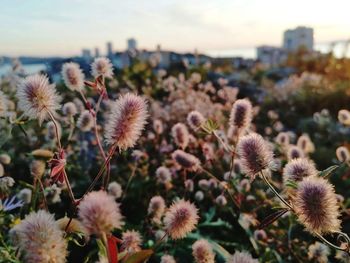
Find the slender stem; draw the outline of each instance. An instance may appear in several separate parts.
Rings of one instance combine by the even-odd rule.
[[[48,113],[53,123],[54,123],[56,136],[57,140],[57,142],[59,150],[62,149],[61,143],[60,139],[58,126],[56,120],[52,114],[48,109],[47,111]]]
[[[39,182],[39,186],[40,186],[42,192],[43,198],[45,209],[47,212],[48,210],[48,206],[44,190],[44,187],[42,183],[40,178],[38,178],[37,181]]]
[[[222,139],[217,133],[215,130],[212,132],[218,140],[223,146],[226,151],[231,152],[232,152],[232,150],[230,146],[225,143]]]
[[[73,116],[70,116],[70,122],[69,120],[70,126],[70,130],[69,135],[67,140],[70,141],[71,141],[72,138],[74,133],[75,125]]]
[[[325,243],[329,246],[335,249],[343,251],[348,253],[349,255],[350,253],[349,243],[348,243],[346,248],[343,248],[333,244],[333,243],[330,242],[326,239],[320,234],[319,233],[315,233],[315,234],[321,241]]]
[[[79,92],[82,98],[85,105],[87,106],[88,104],[88,102],[86,98],[84,92],[83,94],[82,90],[79,90]]]
[[[294,211],[293,207],[279,194],[269,181],[263,172],[262,170],[260,173],[262,177],[265,182],[276,196],[291,210]]]
[[[135,175],[137,167],[137,164],[134,165],[136,166],[134,166],[131,174],[129,178],[124,192],[123,193],[122,202],[125,199],[127,191],[131,183],[131,182]]]
[[[239,206],[237,202],[232,195],[227,187],[224,187],[224,188],[226,192],[229,196],[234,204],[239,208]],[[213,174],[206,170],[207,169],[202,168],[203,173],[204,172],[209,176],[215,180],[220,184],[221,184],[221,181],[214,176]]]
[[[153,248],[154,252],[164,240],[168,234],[166,231],[162,238],[157,241]]]
[[[81,199],[83,199],[87,193],[89,193],[94,187],[99,179],[102,175],[107,165],[107,164],[111,159],[113,155],[117,148],[117,146],[115,143],[111,148],[109,154],[106,159],[99,171],[97,175],[94,179],[93,181],[87,190],[84,194]]]
[[[76,204],[75,203],[75,198],[70,184],[68,178],[67,174],[65,170],[63,170],[64,175],[64,179],[66,183],[69,195],[71,199],[72,203],[75,207]]]

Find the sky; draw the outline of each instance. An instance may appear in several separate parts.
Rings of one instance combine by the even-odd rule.
[[[126,46],[126,39],[132,37],[137,40],[139,48],[154,49],[159,43],[163,49],[181,52],[193,51],[196,47],[200,52],[214,55],[232,50],[243,50],[266,44],[279,46],[282,42],[282,35],[284,30],[301,25],[313,27],[315,31],[315,43],[324,44],[335,40],[350,39],[350,0],[235,0],[75,0],[0,0],[0,55],[15,56],[25,55],[34,56],[69,56],[80,55],[82,48],[93,49],[97,46],[104,55],[106,51],[106,41],[112,41],[114,50],[124,50]]]

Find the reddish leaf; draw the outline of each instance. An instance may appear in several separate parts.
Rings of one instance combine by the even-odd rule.
[[[59,163],[51,169],[51,173],[50,175],[51,177],[55,177],[57,175],[61,172],[65,165],[65,163]]]
[[[90,87],[96,88],[94,87],[96,87],[96,83],[89,81],[84,81],[84,84]]]
[[[282,208],[284,209],[280,209],[277,211],[268,216],[260,223],[259,228],[260,229],[262,229],[270,225],[271,224],[287,212],[290,210],[286,208]]]
[[[116,238],[112,235],[111,234],[108,238],[107,236],[109,255],[109,263],[118,263],[118,252],[117,245],[118,239]]]

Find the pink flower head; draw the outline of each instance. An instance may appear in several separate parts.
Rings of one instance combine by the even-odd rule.
[[[146,123],[146,120],[148,115],[147,110],[147,106],[145,101],[142,97],[129,93],[127,93],[119,98],[114,104],[105,127],[105,136],[107,144],[111,144],[112,145],[116,144],[120,150],[124,150],[135,145],[137,140],[141,135],[141,133]]]

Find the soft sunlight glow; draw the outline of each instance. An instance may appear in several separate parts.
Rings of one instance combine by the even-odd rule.
[[[316,44],[327,44],[331,41],[350,38],[348,12],[350,8],[350,2],[346,0],[320,1],[305,1],[301,0],[289,1],[269,0],[265,1],[249,0],[243,1],[221,0],[214,1],[206,0],[177,1],[173,0],[166,1],[156,0],[151,2],[134,0],[126,1],[102,0],[64,0],[42,1],[38,0],[28,1],[14,0],[1,2],[0,25],[1,40],[0,45],[0,55],[16,56],[21,55],[38,55],[42,56],[61,55],[67,56],[80,54],[82,48],[90,48],[99,47],[102,53],[106,52],[105,42],[111,41],[116,49],[125,49],[127,37],[135,37],[138,41],[140,48],[155,49],[157,44],[161,44],[162,48],[178,51],[193,51],[196,47],[201,52],[206,52],[213,55],[228,52],[232,54],[231,50],[241,50],[252,48],[262,44],[281,45],[283,31],[288,28],[293,28],[299,25],[314,27]],[[250,50],[245,52],[248,56],[252,55]]]

